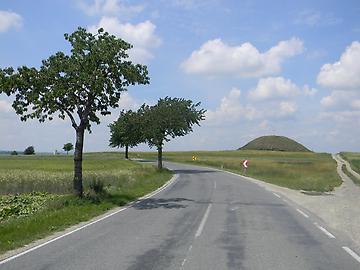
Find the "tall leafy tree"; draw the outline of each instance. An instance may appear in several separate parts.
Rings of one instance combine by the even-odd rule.
[[[21,117],[21,121],[36,118],[41,122],[52,120],[55,115],[63,119],[68,116],[76,133],[76,140],[74,158],[74,190],[77,195],[82,196],[83,192],[82,175],[82,167],[84,134],[86,129],[90,132],[92,123],[100,123],[99,115],[105,115],[110,114],[110,108],[117,108],[121,93],[127,90],[128,85],[145,84],[149,83],[147,67],[139,64],[134,64],[128,60],[127,52],[132,46],[123,40],[109,34],[102,29],[98,30],[97,34],[93,34],[82,28],[78,28],[74,33],[64,35],[71,46],[70,54],[59,52],[42,61],[40,68],[22,66],[15,70],[11,68],[0,69],[0,89],[9,95],[14,95],[15,99],[12,106]]]
[[[63,150],[67,152],[68,155],[68,152],[74,149],[73,144],[71,143],[66,143],[65,145],[64,143]]]
[[[170,141],[170,139],[175,137],[184,136],[193,131],[192,126],[195,124],[200,125],[199,122],[204,119],[205,110],[197,108],[200,106],[200,102],[195,104],[190,100],[186,100],[182,98],[174,98],[166,97],[159,100],[157,104],[153,106],[145,105],[145,104],[138,110],[144,120],[143,128],[144,135],[150,147],[156,147],[158,152],[158,168],[162,170],[162,155],[164,143]]]
[[[140,143],[144,142],[144,138],[142,128],[142,119],[139,113],[138,113],[131,110],[127,111],[121,111],[118,119],[109,125],[111,134],[110,139],[110,147],[125,147],[125,158],[128,159],[128,151],[129,147],[134,147]]]

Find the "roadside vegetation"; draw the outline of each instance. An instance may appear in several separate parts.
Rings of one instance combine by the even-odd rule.
[[[349,162],[352,169],[353,170],[358,173],[360,174],[360,153],[356,152],[341,152],[340,154],[343,158]]]
[[[164,170],[158,170],[153,166],[121,159],[122,155],[115,153],[96,153],[84,155],[84,197],[80,198],[72,194],[73,166],[72,156],[0,156],[0,253],[19,247],[77,223],[88,220],[114,207],[123,205],[150,192],[163,185],[172,176],[171,172]]]
[[[336,171],[336,162],[332,159],[330,154],[323,153],[301,152],[254,151],[254,150],[238,150],[234,151],[204,151],[182,152],[164,152],[164,160],[184,163],[196,165],[203,165],[226,170],[258,179],[273,184],[297,190],[317,191],[322,192],[331,191],[335,187],[341,185],[341,180]],[[157,154],[148,152],[149,153],[133,153],[133,157],[139,157],[149,159],[154,159]],[[242,165],[242,161],[246,159],[249,161],[249,168],[245,171]]]

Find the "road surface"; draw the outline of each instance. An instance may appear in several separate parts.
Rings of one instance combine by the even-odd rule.
[[[124,270],[171,269],[217,270],[228,269],[270,270],[341,269],[360,269],[360,260],[355,252],[346,246],[339,237],[328,230],[326,226],[315,222],[310,213],[290,205],[278,195],[240,177],[211,169],[170,163],[166,165],[180,175],[173,184],[155,196],[138,203],[119,213],[16,258],[0,264],[0,269],[17,269],[38,270],[53,269],[86,270],[117,269]]]

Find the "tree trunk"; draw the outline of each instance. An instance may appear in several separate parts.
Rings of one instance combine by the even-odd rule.
[[[162,146],[158,146],[158,169],[162,169],[163,168],[162,163]]]
[[[83,146],[84,134],[85,128],[84,128],[80,126],[76,130],[76,140],[74,158],[74,174],[73,185],[74,191],[77,196],[82,197],[83,195],[82,171],[82,164]]]
[[[128,145],[126,145],[125,148],[125,159],[129,159],[128,154]]]

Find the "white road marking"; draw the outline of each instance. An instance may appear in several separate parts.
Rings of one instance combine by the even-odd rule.
[[[330,238],[334,238],[335,239],[336,237],[328,231],[326,229],[315,222],[314,225],[324,233]]]
[[[215,180],[214,182],[214,189],[218,188],[217,187],[217,184]]]
[[[185,264],[187,259],[185,258],[182,263],[181,266],[182,268]]]
[[[307,218],[309,218],[309,216],[301,210],[300,209],[296,209],[300,214]]]
[[[104,220],[125,210],[136,204],[137,204],[143,200],[152,197],[156,195],[171,185],[178,179],[179,175],[177,174],[175,175],[174,175],[170,181],[169,181],[164,185],[153,192],[149,194],[142,197],[136,201],[131,203],[129,203],[129,205],[109,214],[102,217],[96,220],[82,226],[64,234],[45,242],[29,249],[17,254],[10,257],[1,261],[0,260],[0,265],[4,264],[17,258],[36,250],[49,244],[72,234],[88,227],[99,222]]]
[[[202,219],[197,231],[195,235],[195,238],[198,238],[201,234],[205,225],[207,219],[211,209],[212,205],[212,203],[210,203]]]
[[[345,247],[341,247],[350,255],[357,261],[360,263],[360,256],[348,247],[344,246]]]
[[[191,244],[188,250],[189,253],[191,251],[193,246]]]
[[[276,197],[281,198],[279,195],[273,192],[272,192]]]

